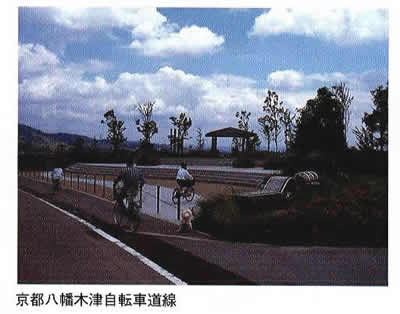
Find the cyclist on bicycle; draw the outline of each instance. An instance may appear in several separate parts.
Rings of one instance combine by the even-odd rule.
[[[187,167],[185,162],[183,162],[182,161],[181,166],[178,170],[176,177],[177,184],[179,185],[180,189],[182,189],[184,195],[187,191],[186,188],[194,185],[194,179],[192,175],[188,172]]]
[[[52,184],[53,182],[53,188],[54,192],[59,190],[60,185],[60,181],[63,175],[63,171],[62,168],[54,168],[51,174]]]
[[[113,188],[114,193],[114,197],[120,204],[123,208],[127,208],[131,214],[133,210],[132,205],[134,205],[134,200],[138,193],[139,189],[144,183],[143,174],[136,167],[130,159],[126,164],[126,167],[114,181]],[[128,206],[125,206],[123,200],[126,198],[128,202]]]

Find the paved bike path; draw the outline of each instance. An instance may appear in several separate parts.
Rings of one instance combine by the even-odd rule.
[[[123,235],[125,243],[141,250],[145,256],[150,257],[160,265],[186,282],[192,284],[248,284],[252,283],[270,285],[275,284],[296,285],[387,285],[388,280],[387,257],[387,248],[348,248],[326,247],[281,247],[264,244],[234,243],[215,240],[196,232],[181,236],[176,234],[176,225],[145,215],[144,224],[140,227],[138,236],[132,237]],[[80,214],[96,223],[104,230],[112,233],[116,232],[111,223],[111,203],[75,191],[65,190],[55,196],[54,201],[78,209]],[[39,192],[45,193],[47,185],[38,183],[33,186],[31,181],[20,180],[20,184]]]
[[[59,284],[76,283],[97,283],[124,284],[128,283],[145,284],[172,284],[169,280],[158,273],[118,246],[95,233],[86,226],[57,210],[24,192],[18,192],[18,199],[18,283],[55,283]]]

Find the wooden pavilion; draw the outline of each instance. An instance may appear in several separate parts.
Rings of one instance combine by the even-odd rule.
[[[242,151],[246,150],[245,149],[245,142],[250,138],[256,136],[256,133],[242,130],[237,128],[230,127],[226,127],[228,128],[225,128],[209,132],[204,136],[209,137],[213,138],[212,139],[211,151],[217,151],[217,138],[220,137],[230,137],[243,138],[242,145]]]

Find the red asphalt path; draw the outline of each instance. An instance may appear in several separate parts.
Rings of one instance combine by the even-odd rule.
[[[145,215],[138,234],[126,234],[115,228],[111,221],[111,203],[76,191],[64,190],[54,196],[50,195],[50,185],[33,181],[25,178],[19,178],[19,188],[35,193],[51,202],[77,214],[136,250],[188,284],[217,284],[308,285],[388,285],[387,248],[364,248],[274,246],[266,244],[235,243],[216,240],[194,232],[187,235],[176,235],[176,225]],[[82,224],[75,222],[64,214],[21,192],[19,196],[19,257],[18,274],[19,282],[52,283],[144,283],[161,284],[167,281],[115,245],[108,242]]]
[[[60,284],[79,283],[106,283],[125,284],[129,283],[142,284],[171,284],[171,282],[127,252],[94,232],[86,226],[25,192],[18,192],[18,199],[19,212],[18,219],[18,283],[56,283]]]

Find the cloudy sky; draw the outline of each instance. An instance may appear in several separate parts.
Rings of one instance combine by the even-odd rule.
[[[134,109],[136,104],[151,101],[156,101],[154,117],[160,127],[160,132],[153,138],[155,142],[166,143],[170,125],[169,117],[185,111],[194,120],[190,135],[194,137],[196,127],[206,132],[225,127],[237,125],[234,112],[244,109],[252,113],[251,128],[259,132],[256,120],[262,113],[262,104],[267,88],[277,91],[286,108],[293,109],[304,106],[307,100],[315,97],[318,87],[331,86],[341,81],[346,82],[354,96],[351,126],[359,125],[363,111],[371,111],[371,99],[369,91],[380,85],[385,85],[388,79],[388,11],[376,9],[318,9],[194,9],[152,8],[140,9],[100,8],[81,9],[41,8],[19,8],[18,48],[19,122],[50,132],[71,132],[98,138],[106,136],[106,128],[99,123],[105,111],[113,108],[118,118],[126,122],[128,140],[138,140],[140,136],[133,125],[137,114]],[[352,135],[349,143],[355,144]]]

